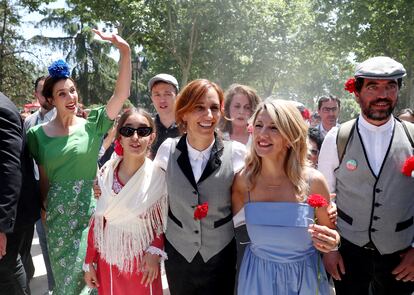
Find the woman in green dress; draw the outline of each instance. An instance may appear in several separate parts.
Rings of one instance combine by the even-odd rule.
[[[46,210],[46,223],[47,239],[52,267],[56,283],[53,294],[58,295],[70,295],[87,294],[89,291],[84,282],[82,267],[86,250],[86,241],[88,230],[88,223],[95,206],[92,190],[93,181],[96,175],[98,153],[103,135],[108,131],[130,93],[131,75],[131,64],[130,49],[128,43],[119,36],[114,34],[107,34],[94,30],[104,40],[110,41],[120,51],[119,72],[114,92],[107,105],[91,111],[87,119],[77,117],[78,94],[73,81],[69,76],[69,70],[65,62],[61,61],[55,62],[49,69],[49,75],[45,81],[42,95],[55,106],[57,113],[55,119],[46,124],[31,128],[28,132],[28,142],[31,153],[39,166],[41,190]]]

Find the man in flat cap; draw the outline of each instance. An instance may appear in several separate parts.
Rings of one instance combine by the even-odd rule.
[[[177,79],[171,75],[162,73],[151,78],[148,83],[148,88],[151,95],[151,99],[156,110],[157,114],[154,120],[156,128],[157,137],[151,148],[151,158],[154,158],[159,147],[167,138],[173,138],[179,136],[179,132],[178,127],[175,123],[175,117],[174,110],[175,100],[179,90]]]
[[[367,60],[357,66],[354,79],[347,80],[346,89],[355,94],[355,98],[362,111],[357,119],[343,123],[339,128],[333,128],[326,136],[320,152],[318,168],[327,178],[331,191],[336,194],[338,217],[337,225],[341,236],[341,245],[338,250],[324,255],[325,267],[335,280],[336,295],[391,294],[395,295],[410,294],[414,291],[414,251],[413,247],[414,227],[413,223],[414,207],[414,178],[405,175],[400,171],[408,157],[414,156],[414,126],[395,119],[392,114],[398,100],[398,94],[406,71],[402,65],[389,57],[375,57]]]

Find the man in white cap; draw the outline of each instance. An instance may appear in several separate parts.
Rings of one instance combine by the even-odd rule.
[[[411,294],[414,290],[414,250],[412,246],[414,234],[413,216],[414,212],[414,179],[403,174],[401,168],[405,162],[414,152],[414,133],[412,126],[403,123],[393,117],[392,113],[398,100],[398,94],[406,71],[402,65],[389,57],[373,57],[356,66],[355,79],[348,80],[346,89],[355,94],[355,98],[361,108],[361,113],[357,119],[344,123],[338,128],[334,127],[326,136],[320,152],[318,168],[327,178],[331,191],[335,193],[338,213],[337,227],[341,235],[341,245],[338,250],[324,255],[325,267],[335,280],[335,287],[337,295],[382,294]]]
[[[148,83],[148,88],[151,94],[151,98],[154,106],[157,112],[155,119],[155,122],[157,137],[151,148],[151,158],[154,158],[159,147],[166,138],[173,138],[179,136],[179,131],[175,121],[174,109],[175,101],[179,88],[176,78],[168,74],[158,74],[150,79]]]

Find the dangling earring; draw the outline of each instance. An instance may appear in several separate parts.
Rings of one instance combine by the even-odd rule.
[[[119,156],[122,156],[123,154],[123,148],[118,139],[116,139],[114,143],[115,143],[115,145],[114,149],[115,153]]]

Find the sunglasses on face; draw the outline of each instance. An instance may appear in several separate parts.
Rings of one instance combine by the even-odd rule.
[[[141,127],[135,128],[124,126],[125,127],[121,127],[119,131],[120,134],[125,137],[129,137],[133,136],[134,133],[137,132],[138,137],[145,137],[149,136],[152,132],[153,131],[152,127]]]

